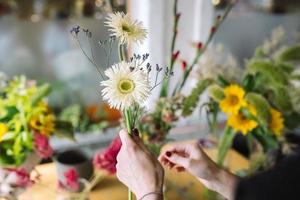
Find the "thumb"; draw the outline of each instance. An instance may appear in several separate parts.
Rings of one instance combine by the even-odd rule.
[[[125,129],[122,129],[119,133],[120,138],[122,143],[122,145],[128,146],[132,146],[134,143],[134,142],[128,133]]]
[[[167,159],[175,164],[182,166],[186,168],[189,166],[190,160],[189,158],[183,157],[175,153],[173,153],[168,157],[167,158]]]

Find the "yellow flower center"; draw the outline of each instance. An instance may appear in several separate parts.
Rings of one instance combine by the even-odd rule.
[[[121,30],[129,34],[133,32],[132,27],[131,27],[127,24],[122,24],[121,28],[123,29]]]
[[[134,90],[135,86],[134,82],[132,80],[128,79],[124,79],[120,81],[118,87],[120,92],[124,94],[126,94],[130,93]]]
[[[235,95],[229,95],[228,97],[228,101],[229,101],[231,105],[235,105],[239,103],[239,98]]]

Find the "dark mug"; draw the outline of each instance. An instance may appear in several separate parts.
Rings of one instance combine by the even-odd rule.
[[[58,176],[58,180],[62,182],[65,182],[65,178],[64,173],[73,168],[74,169],[75,169],[78,174],[79,177],[84,179],[89,180],[93,174],[93,167],[92,162],[89,156],[84,151],[71,149],[73,150],[68,150],[61,152],[57,153],[54,157],[54,161],[56,164],[57,172]]]

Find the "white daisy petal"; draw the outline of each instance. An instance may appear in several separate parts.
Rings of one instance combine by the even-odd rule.
[[[131,106],[136,103],[140,105],[144,103],[150,94],[150,84],[148,80],[147,74],[142,70],[136,69],[130,71],[130,63],[122,62],[114,65],[110,68],[105,71],[105,74],[109,79],[101,82],[101,86],[104,86],[102,93],[104,100],[107,100],[111,107],[123,110]]]
[[[147,36],[147,32],[145,28],[143,26],[142,22],[136,21],[137,20],[132,20],[128,14],[125,15],[123,12],[117,12],[112,14],[108,14],[107,20],[105,23],[105,25],[110,28],[108,29],[113,33],[110,35],[115,36],[119,39],[122,44],[134,42],[139,43],[143,43]]]

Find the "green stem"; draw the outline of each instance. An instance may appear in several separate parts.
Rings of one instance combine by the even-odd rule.
[[[124,112],[124,116],[127,130],[130,135],[131,135],[132,129],[133,129],[132,118],[132,114],[130,109],[126,109]]]
[[[128,200],[133,200],[133,194],[129,189],[128,192]]]
[[[120,61],[124,61],[125,57],[124,54],[123,45],[121,44],[119,44],[118,52],[119,56],[119,59]]]
[[[227,153],[230,148],[231,147],[234,136],[235,135],[233,129],[227,126],[225,129],[220,141],[218,148],[217,163],[220,166],[222,166],[225,158],[227,154]]]
[[[178,12],[177,11],[178,4],[178,0],[175,0],[173,10],[174,24],[173,29],[173,33],[171,45],[171,51],[170,62],[170,66],[169,66],[171,71],[172,71],[175,63],[175,60],[173,59],[173,55],[175,47],[175,45],[177,37],[177,33],[179,17],[177,17]],[[162,84],[161,92],[160,93],[160,97],[167,97],[168,95],[168,93],[169,79],[165,79]]]
[[[127,131],[130,136],[132,133],[133,126],[132,121],[133,123],[133,118],[132,113],[130,108],[124,110],[124,115]],[[121,44],[119,44],[118,53],[119,53],[119,57],[120,61],[124,61],[126,59],[125,56],[126,56],[124,50],[124,46]],[[133,195],[129,188],[128,191],[128,200],[133,200]]]
[[[196,55],[192,63],[187,69],[184,73],[184,75],[182,81],[177,86],[174,90],[172,95],[174,96],[181,91],[184,86],[189,75],[195,65],[196,65],[203,54],[212,40],[215,34],[220,26],[226,18],[229,13],[234,5],[234,2],[227,7],[225,12],[223,16],[220,20],[215,23],[215,31],[210,32],[210,34],[202,49],[197,49]]]

